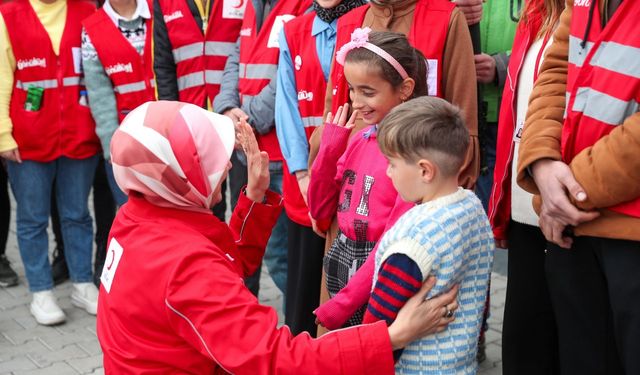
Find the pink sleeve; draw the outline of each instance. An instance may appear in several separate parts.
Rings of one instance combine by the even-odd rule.
[[[287,326],[277,328],[278,318],[275,309],[260,304],[244,285],[241,279],[225,264],[221,254],[218,260],[208,252],[203,251],[196,257],[179,264],[173,279],[168,286],[165,302],[168,319],[176,335],[229,373],[242,374],[369,374],[393,374],[394,370],[391,345],[386,324],[382,322],[332,332],[315,340],[305,333],[294,337]]]
[[[319,153],[312,166],[310,183],[308,191],[308,202],[311,216],[320,223],[330,224],[336,213],[340,190],[340,180],[342,172],[342,157],[347,147],[349,137],[351,130],[332,124],[326,124],[322,136]],[[320,228],[325,231],[328,228]]]
[[[364,264],[353,276],[342,290],[328,301],[323,304],[315,310],[315,314],[322,325],[326,328],[331,330],[340,328],[359,308],[368,302],[370,296],[375,265],[375,256],[379,242],[378,242]],[[397,220],[406,212],[414,206],[414,204],[403,201],[399,194],[393,209],[392,209],[385,228],[385,232],[394,225]]]

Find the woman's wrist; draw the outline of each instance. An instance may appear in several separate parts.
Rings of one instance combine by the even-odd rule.
[[[266,202],[266,190],[256,189],[252,188],[249,186],[247,186],[244,192],[247,197],[248,198],[253,201],[259,203],[265,204]]]
[[[409,341],[404,336],[401,330],[397,326],[399,325],[394,322],[388,327],[388,331],[391,344],[392,348],[394,351],[405,347]]]

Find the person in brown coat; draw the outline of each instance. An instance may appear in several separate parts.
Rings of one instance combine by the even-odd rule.
[[[540,217],[540,227],[549,242],[545,262],[547,281],[558,326],[560,357],[562,373],[581,374],[640,374],[640,280],[638,274],[640,267],[640,114],[637,107],[640,94],[640,66],[637,62],[640,48],[640,3],[633,1],[569,0],[543,64],[542,69],[532,94],[520,148],[518,168],[518,184],[535,195],[534,206]]]

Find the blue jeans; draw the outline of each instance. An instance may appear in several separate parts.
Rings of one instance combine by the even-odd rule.
[[[113,166],[109,161],[105,160],[104,164],[108,182],[111,193],[114,201],[119,208],[121,206],[128,201],[128,196],[123,192],[117,184],[115,178],[114,179]]]
[[[93,223],[88,208],[88,199],[98,160],[98,155],[79,160],[63,157],[44,163],[26,160],[19,164],[9,161],[8,166],[9,179],[17,204],[17,235],[19,248],[29,286],[30,292],[35,292],[53,289],[53,284],[48,254],[48,239],[47,230],[50,213],[50,206],[53,183],[56,188],[56,199],[58,207],[65,250],[65,256],[72,283],[92,282]]]
[[[485,134],[479,135],[483,138],[484,152],[484,159],[486,162],[486,168],[481,171],[476,184],[476,195],[479,197],[486,212],[488,212],[488,205],[492,190],[493,181],[496,158],[497,127],[497,123],[487,123]]]
[[[283,209],[272,231],[272,233],[267,245],[263,261],[266,265],[270,275],[275,284],[286,298],[287,270],[287,259],[288,247],[287,226],[288,226],[286,214]],[[282,171],[270,171],[271,176],[269,189],[282,195]],[[259,283],[261,271],[260,267],[255,273],[246,279],[246,285],[257,296],[259,289]]]

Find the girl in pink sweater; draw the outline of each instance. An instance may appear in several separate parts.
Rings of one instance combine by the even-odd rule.
[[[386,173],[387,161],[379,149],[376,138],[377,125],[393,107],[414,97],[427,95],[427,68],[423,54],[410,45],[405,35],[391,32],[371,32],[366,28],[355,30],[349,43],[345,44],[336,54],[336,61],[344,66],[344,75],[349,84],[353,112],[348,120],[349,104],[340,107],[335,116],[328,115],[318,155],[312,167],[308,196],[310,214],[321,231],[327,229],[333,217],[337,215],[339,232],[324,260],[327,288],[331,298],[340,291],[365,261],[386,229],[413,204],[401,200]],[[368,126],[348,139],[357,117],[361,117]],[[350,326],[361,323],[364,305],[343,325]],[[324,320],[318,315],[320,322],[328,328],[339,328]]]

